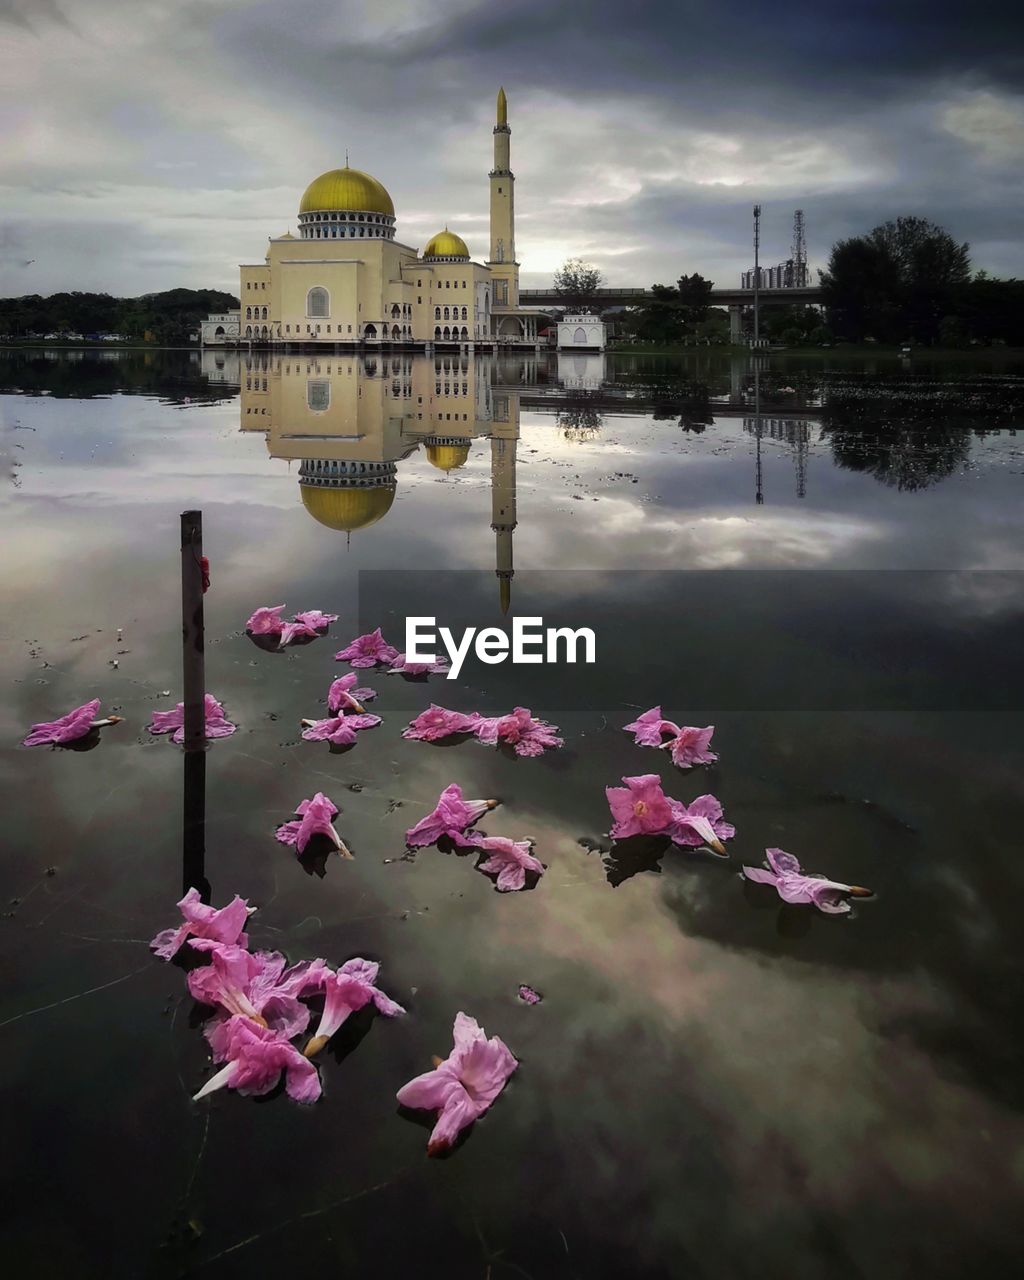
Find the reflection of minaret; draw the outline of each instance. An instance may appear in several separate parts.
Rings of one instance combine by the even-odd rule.
[[[511,601],[511,581],[514,574],[513,555],[513,532],[516,527],[516,455],[518,435],[518,399],[502,393],[493,397],[493,431],[491,439],[492,486],[492,528],[496,534],[496,572],[499,582],[501,611],[507,615]]]

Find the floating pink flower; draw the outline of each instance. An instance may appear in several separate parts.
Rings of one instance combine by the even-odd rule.
[[[178,903],[184,922],[181,926],[161,931],[150,943],[151,949],[164,960],[171,960],[190,935],[246,948],[248,943],[244,928],[249,915],[256,911],[237,895],[226,907],[218,909],[202,903],[198,889],[191,888]]]
[[[217,1052],[221,1047],[228,1017],[243,1016],[288,1038],[301,1033],[308,1025],[309,1009],[299,1001],[302,995],[319,989],[328,968],[323,960],[304,962],[288,968],[286,958],[278,952],[250,953],[241,946],[224,944],[212,939],[196,938],[189,945],[209,954],[209,964],[192,970],[188,976],[188,986],[193,998],[220,1011],[221,1017],[212,1021],[207,1030],[207,1037]]]
[[[490,855],[485,860],[479,863],[477,869],[487,874],[496,875],[496,888],[502,892],[518,891],[524,889],[527,872],[541,876],[546,868],[531,852],[532,845],[530,840],[516,841],[503,837],[485,837],[476,842],[483,853]]]
[[[328,740],[332,745],[342,746],[351,745],[357,741],[357,731],[378,726],[382,721],[380,716],[365,714],[340,715],[319,720],[304,719],[300,722],[304,727],[302,735],[303,739],[314,741]]]
[[[525,757],[540,756],[545,750],[562,746],[564,741],[557,736],[557,727],[533,717],[529,709],[516,707],[511,714],[501,717],[481,719],[475,731],[479,741],[487,745],[503,742],[513,747],[516,754]]]
[[[306,1046],[304,1053],[307,1058],[312,1057],[323,1048],[352,1012],[356,1012],[372,1002],[378,1011],[386,1017],[393,1017],[405,1012],[404,1008],[391,999],[375,985],[380,965],[357,957],[346,962],[335,972],[325,974],[322,987],[325,999],[324,1010],[315,1034]]]
[[[435,1069],[413,1079],[397,1092],[399,1104],[412,1108],[439,1111],[437,1121],[428,1141],[427,1155],[437,1155],[450,1148],[463,1130],[485,1113],[497,1098],[519,1063],[499,1037],[488,1038],[474,1019],[459,1011],[454,1022],[454,1049],[446,1060],[435,1059]]]
[[[247,621],[245,628],[248,633],[254,635],[279,635],[286,625],[282,617],[285,605],[271,607],[265,606],[257,608]]]
[[[260,607],[251,615],[246,624],[246,632],[252,636],[278,637],[281,650],[289,644],[302,639],[312,640],[323,634],[332,622],[337,621],[338,615],[328,614],[318,610],[303,611],[295,614],[292,621],[286,623],[282,616],[285,605],[269,607]]]
[[[714,732],[714,725],[703,728],[682,727],[662,716],[661,707],[656,707],[644,713],[633,722],[624,726],[625,730],[634,732],[634,740],[637,744],[669,750],[673,763],[682,768],[688,768],[697,763],[711,763],[718,759],[717,755],[709,750],[709,744]],[[665,733],[669,735],[668,741],[664,740]]]
[[[100,699],[95,699],[76,708],[54,721],[35,723],[21,745],[28,746],[51,744],[60,745],[79,740],[89,734],[92,730],[122,722],[123,717],[111,716],[101,719],[96,718],[100,705]]]
[[[754,882],[772,885],[784,901],[791,904],[810,904],[826,914],[846,914],[851,908],[846,896],[863,897],[871,896],[871,891],[861,886],[843,884],[819,876],[804,874],[796,857],[779,848],[769,848],[764,851],[770,870],[743,866],[742,871],[745,878]]]
[[[614,822],[610,833],[613,839],[620,840],[639,835],[658,835],[667,834],[673,822],[672,802],[665,795],[658,774],[623,777],[624,787],[605,787],[606,795]]]
[[[379,664],[389,666],[398,655],[398,650],[384,641],[380,627],[372,632],[358,637],[334,656],[336,660],[349,662],[351,666],[358,668],[372,667]]]
[[[669,834],[674,844],[692,847],[707,844],[720,855],[728,856],[721,840],[732,838],[735,834],[735,827],[724,821],[721,803],[713,795],[707,794],[697,797],[689,806],[673,800],[669,802],[672,808],[672,822]]]
[[[406,833],[406,843],[411,849],[433,844],[443,837],[447,837],[454,843],[463,847],[479,844],[482,839],[480,834],[473,832],[466,836],[467,829],[487,811],[496,807],[499,802],[494,799],[463,801],[460,785],[452,783],[442,791],[435,809]]]
[[[328,710],[334,714],[344,711],[353,710],[363,713],[362,703],[376,698],[376,691],[367,687],[356,687],[358,677],[353,671],[331,682],[327,700]]]
[[[543,998],[542,994],[526,984],[521,984],[518,989],[518,996],[520,1000],[529,1005],[534,1005],[542,1002]]]
[[[295,811],[300,817],[283,824],[277,829],[276,838],[283,843],[295,846],[299,854],[303,853],[313,834],[327,835],[343,858],[352,858],[351,854],[333,826],[333,819],[340,810],[324,793],[319,792],[311,799],[304,799]]]
[[[281,634],[280,647],[283,648],[299,639],[314,639],[324,634],[332,622],[337,621],[339,615],[327,614],[317,610],[295,613],[293,621],[283,624]]]
[[[215,1051],[215,1061],[226,1061],[227,1065],[213,1075],[194,1096],[194,1102],[223,1087],[233,1088],[244,1096],[265,1094],[275,1088],[284,1072],[286,1093],[295,1101],[306,1103],[315,1102],[322,1092],[316,1067],[284,1037],[242,1016],[230,1018],[221,1041],[220,1052]]]
[[[398,653],[391,663],[387,674],[401,674],[409,676],[417,676],[427,674],[442,674],[450,671],[450,666],[446,660],[441,659],[433,663],[421,662],[408,662],[405,653]]]
[[[236,726],[226,719],[223,706],[213,695],[207,693],[204,700],[205,712],[205,736],[209,739],[229,736],[235,732]],[[184,740],[184,704],[179,702],[173,710],[167,712],[153,711],[149,731],[154,735],[172,732],[172,741],[181,744]]]
[[[403,738],[433,742],[455,734],[475,732],[481,718],[477,712],[465,714],[445,709],[433,703],[429,708],[413,719],[403,732]]]

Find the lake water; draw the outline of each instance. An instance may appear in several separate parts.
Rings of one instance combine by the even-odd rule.
[[[459,357],[10,351],[0,355],[3,475],[3,815],[0,1030],[4,1068],[4,1256],[19,1275],[280,1275],[283,1268],[371,1277],[892,1277],[1006,1273],[1016,1250],[1024,1160],[1019,1022],[1022,764],[1020,664],[1024,550],[1024,363],[816,357]],[[204,876],[217,906],[239,893],[253,902],[252,945],[337,963],[357,954],[381,961],[381,986],[409,1009],[404,1019],[360,1019],[319,1061],[324,1097],[312,1107],[223,1091],[195,1105],[210,1059],[182,969],[152,957],[147,940],[174,922],[183,880]],[[523,613],[596,629],[594,667],[467,666],[458,682],[365,673],[384,723],[343,754],[299,738],[299,718],[320,715],[337,648],[377,621],[396,645],[411,606],[484,627]],[[145,725],[181,697],[179,512],[201,507],[213,583],[206,598],[206,681],[239,729],[206,753],[205,864],[182,867],[183,753]],[[394,1091],[448,1050],[458,1009],[506,1041],[522,1065],[492,1109],[446,1160],[425,1157],[430,1115],[400,1113]],[[490,834],[533,838],[547,871],[532,891],[499,895],[470,859],[428,848],[404,858],[404,834],[450,781],[504,802],[483,825]],[[681,801],[713,791],[737,829],[728,860],[643,842],[612,848],[604,786],[647,771]],[[431,702],[494,716],[520,703],[562,728],[564,749],[519,760],[471,741],[441,748],[402,739],[403,726]],[[875,890],[844,919],[789,905],[739,876],[772,845],[797,854],[807,870]],[[275,826],[318,789],[342,806],[337,825],[356,858],[306,865],[273,839]],[[620,728],[655,702],[681,724],[715,724],[719,764],[683,772]],[[26,727],[94,697],[126,719],[89,752],[19,748]],[[328,638],[278,654],[259,650],[243,631],[254,607],[279,603],[340,613]],[[534,1007],[516,998],[521,982],[544,994]]]

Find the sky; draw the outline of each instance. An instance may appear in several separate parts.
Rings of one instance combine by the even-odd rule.
[[[445,224],[462,234],[477,261],[487,258],[488,182],[496,90],[507,89],[516,190],[517,247],[523,287],[548,285],[557,266],[571,255],[596,264],[609,284],[645,286],[697,271],[721,285],[737,284],[750,259],[751,206],[762,203],[762,264],[789,257],[793,210],[804,209],[811,269],[824,266],[832,243],[902,214],[925,215],[970,244],[973,266],[1002,276],[1024,276],[1024,17],[1007,3],[881,0],[717,0],[577,0],[229,0],[0,0],[0,123],[6,143],[0,175],[0,297],[80,288],[130,296],[178,286],[237,289],[237,263],[262,260],[268,236],[294,230],[301,192],[318,173],[350,162],[384,182],[396,205],[398,240],[418,248]]]

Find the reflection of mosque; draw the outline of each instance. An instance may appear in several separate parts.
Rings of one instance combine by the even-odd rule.
[[[489,439],[491,452],[492,529],[496,540],[496,568],[503,612],[509,608],[513,573],[513,532],[516,526],[516,451],[519,432],[519,393],[515,387],[492,387],[490,359],[454,353],[427,358],[405,354],[291,354],[255,353],[240,358],[240,429],[265,433],[270,456],[299,462],[299,492],[304,507],[319,524],[348,536],[385,518],[395,500],[399,463],[422,448],[431,465],[447,474],[467,463],[474,440]]]

